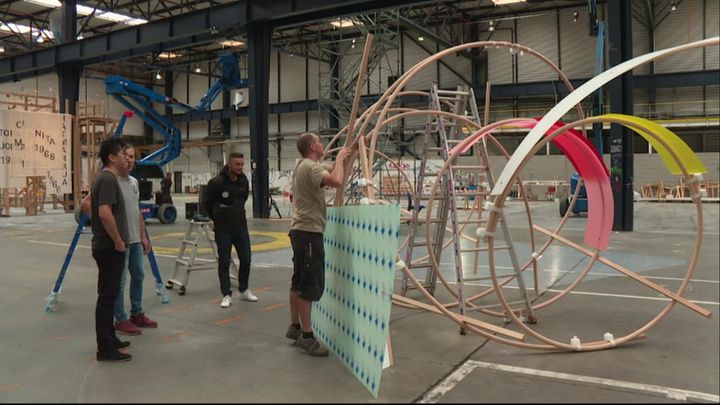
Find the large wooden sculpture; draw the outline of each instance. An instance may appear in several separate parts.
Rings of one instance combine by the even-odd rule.
[[[351,158],[359,163],[352,184],[362,189],[361,198],[349,198],[339,191],[334,203],[397,204],[384,197],[376,168],[397,164],[377,147],[390,125],[411,117],[427,117],[426,134],[439,134],[444,165],[435,173],[430,187],[421,182],[430,148],[426,142],[421,172],[410,180],[399,168],[397,178],[404,178],[405,186],[413,195],[414,208],[403,210],[403,221],[409,223],[410,230],[398,253],[398,269],[402,271],[404,284],[397,288],[392,302],[399,306],[442,314],[460,326],[462,332],[470,331],[486,338],[521,348],[547,350],[589,351],[610,348],[642,337],[678,303],[708,318],[712,313],[682,297],[698,262],[703,230],[700,182],[706,169],[683,141],[667,129],[652,122],[634,117],[614,114],[585,118],[579,104],[582,100],[616,77],[642,64],[691,49],[718,45],[717,37],[639,56],[609,69],[575,90],[561,70],[548,59],[530,48],[514,43],[495,41],[475,42],[452,47],[427,58],[411,68],[390,86],[374,105],[358,115],[356,98],[350,123],[327,144],[326,153],[330,154],[342,144],[358,148]],[[592,144],[587,141],[583,128],[592,123],[607,123],[623,125],[649,141],[671,173],[681,176],[694,202],[697,224],[694,248],[685,274],[676,290],[672,291],[602,255],[610,243],[614,209],[607,168]],[[542,118],[518,118],[489,123],[490,86],[488,82],[484,117],[480,119],[471,90],[446,91],[429,84],[430,92],[405,91],[405,86],[424,69],[445,57],[477,48],[497,48],[539,59],[557,74],[571,92]],[[669,300],[667,304],[645,323],[629,331],[616,332],[610,327],[594,337],[575,335],[562,339],[550,337],[551,332],[538,314],[550,305],[557,303],[579,285],[594,266],[600,263]],[[586,229],[581,243],[561,234],[571,212],[572,206],[552,230],[533,223],[533,217],[519,176],[523,167],[550,142],[554,142],[581,176],[588,195],[589,208]],[[549,247],[559,243],[586,257],[576,278],[556,294],[540,294],[538,267]],[[527,234],[520,235],[530,248],[523,252],[512,244],[513,239],[503,221],[508,196],[516,189],[527,220]],[[492,134],[506,127],[525,128],[530,131],[511,156]],[[484,185],[470,192],[455,188],[454,177],[464,170],[475,170],[485,179]],[[439,255],[451,245],[454,254],[455,280],[450,280],[441,270]],[[428,109],[400,107],[397,102],[405,95],[428,97]],[[467,215],[458,215],[454,199],[471,195],[474,203]],[[494,172],[487,157],[490,150],[508,160],[501,171]],[[509,253],[513,272],[500,275],[498,256]],[[483,267],[489,284],[479,285],[466,282]],[[419,279],[413,269],[426,265],[430,269],[425,280]],[[425,252],[411,249],[419,244],[416,235],[425,235]],[[408,297],[409,284],[420,292],[422,297]],[[514,322],[515,331],[499,325],[503,320]],[[520,297],[514,301],[508,298],[511,285]],[[472,100],[472,114],[465,112],[469,93]],[[436,280],[446,288],[435,292]],[[423,213],[416,207],[425,200]],[[541,238],[547,240],[541,245],[535,241]]]

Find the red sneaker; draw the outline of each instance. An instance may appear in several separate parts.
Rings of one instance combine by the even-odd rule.
[[[143,332],[135,326],[130,320],[126,320],[121,322],[116,322],[114,326],[116,331],[123,334],[130,335],[139,335]]]
[[[141,313],[133,316],[132,315],[130,319],[133,324],[138,327],[153,328],[157,327],[158,323],[148,318],[145,313]]]

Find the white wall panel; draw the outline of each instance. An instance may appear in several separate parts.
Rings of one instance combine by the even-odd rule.
[[[705,30],[705,38],[715,37],[720,35],[720,1],[714,0],[716,1],[711,0],[706,2],[705,19],[706,19]],[[716,46],[705,48],[705,69],[709,70],[714,69],[720,69],[720,47]]]
[[[413,79],[409,81],[405,88],[407,90],[427,90],[431,87],[432,82],[436,80],[436,62],[428,66],[424,69],[416,74]],[[431,55],[426,51],[419,47],[407,36],[404,37],[404,63],[405,71],[409,70],[419,62]],[[422,44],[434,53],[436,47],[435,43],[426,39]]]
[[[592,77],[594,73],[595,57],[595,52],[597,41],[597,37],[589,36],[588,17],[587,7],[560,9],[560,68],[570,79],[579,78],[588,78]],[[578,21],[574,21],[573,13],[578,12]]]
[[[633,57],[642,55],[651,51],[648,41],[648,29],[644,24],[640,23],[637,19],[633,18],[632,21],[632,38],[633,46],[632,53]],[[640,75],[649,74],[651,64],[645,64],[633,70],[633,74]]]
[[[321,62],[314,59],[308,59],[308,99],[318,99],[319,81],[319,74],[320,64],[327,66],[327,63]]]
[[[681,3],[676,11],[670,14],[656,29],[656,50],[668,48],[702,39],[703,33],[702,18],[702,1],[694,0],[688,0]],[[656,61],[655,72],[659,74],[673,72],[702,70],[702,49],[695,49],[686,51]]]
[[[441,64],[440,67],[440,86],[443,88],[455,88],[460,84],[466,85],[467,83],[461,78],[463,78],[469,82],[471,77],[471,62],[467,57],[452,55],[443,59],[444,62],[451,67],[463,77],[460,77]]]
[[[530,48],[543,55],[554,63],[558,64],[557,22],[555,13],[548,13],[534,17],[521,19],[518,23],[517,42]],[[524,57],[518,56],[518,80],[521,82],[529,82],[549,80],[553,80],[557,78],[557,74],[543,62],[536,58],[526,56]],[[593,59],[588,62],[592,63]]]
[[[507,49],[496,49],[493,48],[484,50],[488,53],[488,80],[493,84],[503,84],[512,83],[513,73],[512,56]],[[506,30],[502,30],[498,31],[495,31],[490,40],[512,42],[512,36],[510,32]]]
[[[278,93],[278,77],[277,64],[278,52],[271,52],[270,55],[269,78],[269,103],[278,103],[277,91]]]
[[[280,82],[281,88],[281,101],[284,102],[301,100],[305,100],[305,79],[306,75],[305,68],[305,58],[298,56],[290,57],[288,53],[284,52],[280,54],[281,68]]]

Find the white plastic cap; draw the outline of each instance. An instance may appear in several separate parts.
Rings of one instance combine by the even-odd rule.
[[[396,262],[396,268],[400,268],[401,269],[406,267],[406,265],[404,261],[402,260],[398,260],[400,261]]]
[[[581,349],[581,341],[577,336],[573,336],[570,341],[570,344],[576,347],[576,350],[580,351]]]

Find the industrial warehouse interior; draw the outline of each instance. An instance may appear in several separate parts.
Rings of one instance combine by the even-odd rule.
[[[74,402],[399,403],[495,403],[720,402],[720,2],[715,0],[452,0],[448,1],[304,0],[0,0],[0,257],[0,403]]]

